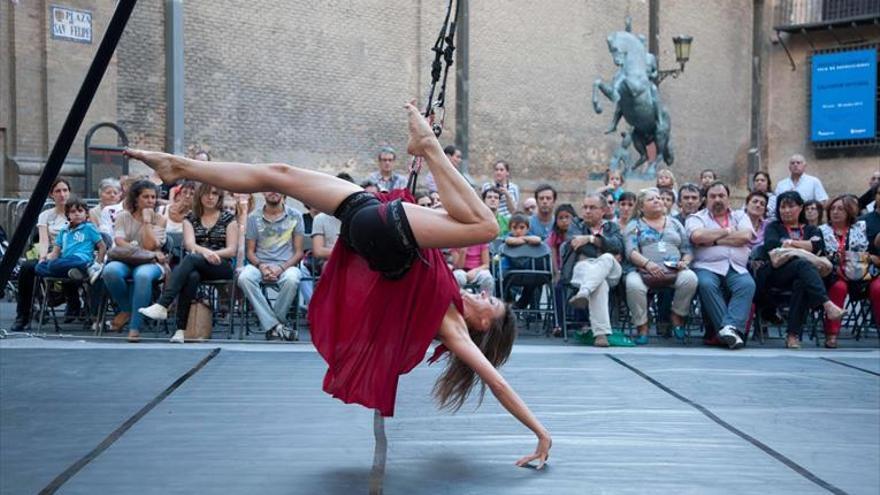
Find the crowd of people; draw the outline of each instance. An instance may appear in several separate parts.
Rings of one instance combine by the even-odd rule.
[[[732,204],[730,188],[710,169],[701,171],[698,181],[678,184],[671,169],[658,170],[655,187],[630,191],[621,173],[608,169],[602,188],[587,192],[578,207],[557,203],[557,191],[551,184],[540,184],[528,198],[511,179],[511,164],[502,160],[493,164],[491,180],[478,187],[483,201],[496,216],[500,233],[499,242],[446,250],[446,262],[460,286],[498,294],[522,309],[538,303],[534,286],[500,294],[494,260],[496,246],[547,245],[551,251],[557,334],[567,305],[585,311],[594,346],[607,347],[612,330],[610,299],[617,297],[626,302],[637,345],[649,344],[651,304],[654,299],[656,332],[682,340],[697,297],[706,328],[706,338],[735,350],[743,346],[756,310],[762,318],[785,324],[789,349],[799,347],[807,316],[814,310],[822,312],[826,347],[835,348],[847,299],[860,291],[871,305],[875,325],[880,319],[880,212],[880,170],[873,174],[864,195],[845,194],[830,199],[819,179],[806,173],[806,159],[797,153],[789,159],[789,174],[774,186],[767,172],[756,172],[749,182],[750,192],[741,206]],[[290,206],[280,193],[266,192],[260,209],[251,195],[230,194],[209,185],[184,181],[167,185],[154,175],[135,178],[105,179],[99,184],[99,203],[91,209],[72,194],[69,180],[57,179],[50,190],[53,204],[38,217],[36,242],[18,271],[17,313],[13,330],[24,330],[30,326],[36,304],[66,305],[65,320],[94,316],[103,296],[112,301],[116,316],[105,324],[111,333],[128,330],[128,340],[137,342],[147,320],[176,320],[171,342],[183,342],[192,307],[202,281],[235,280],[268,338],[294,340],[299,337],[288,323],[294,304],[305,305],[340,233],[340,220],[305,206],[303,213]],[[377,154],[377,170],[360,184],[368,193],[406,188],[407,177],[398,170],[396,150],[384,146]],[[419,205],[443,209],[429,173],[414,198]],[[34,295],[37,277],[65,278],[46,294]],[[461,151],[450,145],[444,150],[453,166],[461,162]],[[93,297],[85,301],[77,287],[85,282],[91,284]],[[199,150],[194,159],[210,161],[208,153]],[[350,175],[341,173],[338,177],[355,183]],[[276,294],[271,304],[267,292]]]

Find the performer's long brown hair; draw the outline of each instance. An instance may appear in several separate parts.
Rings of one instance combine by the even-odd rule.
[[[463,405],[478,379],[473,369],[454,355],[450,353],[445,370],[434,385],[433,393],[441,409],[448,409],[455,412]],[[493,321],[489,331],[482,332],[469,329],[470,337],[483,353],[493,367],[498,368],[506,362],[511,351],[516,335],[516,326],[515,317],[510,305],[506,305],[504,315]],[[485,394],[486,384],[481,382],[479,405]]]

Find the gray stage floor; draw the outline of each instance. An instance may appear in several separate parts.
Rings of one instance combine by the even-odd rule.
[[[489,396],[478,410],[469,405],[456,415],[437,412],[428,397],[439,367],[420,366],[401,380],[395,417],[386,421],[388,446],[384,493],[516,494],[605,493],[880,493],[880,350],[837,351],[749,349],[734,353],[708,348],[613,349],[610,353],[590,348],[518,345],[503,373],[554,435],[551,462],[543,472],[513,467],[515,459],[534,450],[535,439]],[[0,341],[0,492],[14,494],[57,489],[58,493],[111,494],[153,493],[342,494],[368,493],[374,446],[372,411],[335,401],[320,390],[325,364],[309,345],[138,345],[18,338]]]

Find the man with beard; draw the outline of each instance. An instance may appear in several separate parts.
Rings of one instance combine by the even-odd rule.
[[[275,192],[264,192],[265,204],[262,209],[254,212],[248,217],[246,232],[246,255],[250,264],[243,267],[238,279],[238,284],[246,295],[268,339],[278,338],[286,340],[298,340],[298,335],[286,325],[288,311],[296,296],[301,274],[298,265],[303,256],[303,244],[304,230],[302,213],[284,204],[285,195]],[[279,292],[274,306],[270,306],[260,287],[261,283],[275,284]]]
[[[723,183],[717,180],[707,188],[706,208],[688,217],[685,226],[693,246],[694,256],[692,267],[698,278],[698,288],[702,303],[703,313],[707,316],[713,328],[718,329],[718,338],[731,349],[740,349],[744,344],[742,337],[750,310],[755,290],[755,282],[748,271],[749,245],[755,234],[748,216],[741,210],[731,211],[729,201],[729,188]],[[725,301],[723,288],[730,294],[729,300]]]

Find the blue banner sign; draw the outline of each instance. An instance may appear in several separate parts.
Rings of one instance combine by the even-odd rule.
[[[876,135],[877,115],[877,49],[869,49],[819,54],[812,56],[811,140],[815,142],[866,139],[874,139]]]

